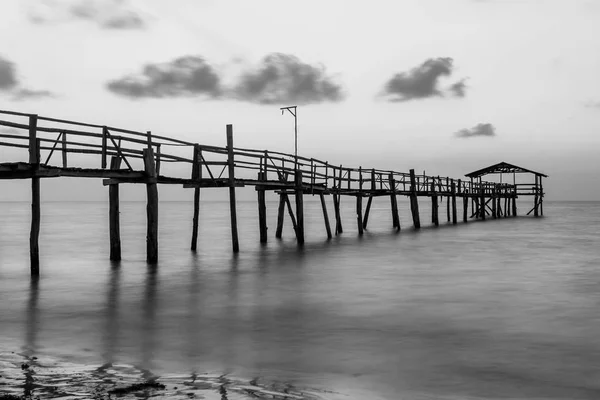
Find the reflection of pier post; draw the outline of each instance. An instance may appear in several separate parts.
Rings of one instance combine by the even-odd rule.
[[[152,355],[155,348],[156,310],[157,275],[157,266],[148,266],[142,309],[143,310],[142,317],[143,318],[141,335],[142,337],[142,367],[148,370],[150,370],[152,366]]]
[[[118,332],[119,325],[118,318],[120,279],[121,271],[118,265],[113,265],[110,272],[110,276],[107,283],[106,312],[106,322],[105,329],[103,333],[103,359],[104,365],[109,366],[115,362],[115,349],[117,348]]]
[[[30,281],[29,296],[26,312],[27,312],[27,316],[24,351],[27,356],[35,354],[37,347],[37,336],[39,329],[39,310],[38,306],[39,290],[39,279],[37,276],[33,276]]]

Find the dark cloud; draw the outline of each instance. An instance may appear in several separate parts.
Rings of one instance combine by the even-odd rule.
[[[600,109],[600,101],[591,101],[586,103],[585,102],[585,107],[590,108],[595,108]]]
[[[14,64],[10,61],[0,56],[0,90],[4,90],[11,89],[17,85],[17,80],[15,72],[15,68]]]
[[[23,88],[21,88],[13,92],[12,98],[15,100],[22,100],[36,98],[50,98],[55,97],[54,93],[47,90],[38,90]]]
[[[332,77],[327,76],[323,66],[317,66],[304,63],[293,55],[273,53],[266,56],[258,67],[242,74],[237,84],[233,87],[231,95],[240,100],[263,104],[285,104],[289,103],[300,104],[341,101],[344,97],[342,87],[334,81]]]
[[[455,96],[458,97],[465,97],[467,85],[466,84],[466,79],[460,79],[462,80],[456,82],[449,87],[450,92]]]
[[[85,20],[97,24],[99,27],[107,29],[141,29],[145,27],[145,21],[139,14],[132,9],[126,0],[39,0],[38,2],[33,3],[29,12],[29,17],[32,22],[39,24],[68,21],[73,19],[78,20]]]
[[[492,124],[488,123],[481,123],[470,129],[463,129],[457,132],[455,132],[455,136],[462,138],[480,137],[481,136],[491,137],[496,136],[495,128]]]
[[[0,92],[4,92],[12,95],[12,100],[20,100],[43,97],[55,97],[50,91],[44,90],[35,90],[22,87],[17,77],[16,70],[14,63],[0,56]]]
[[[221,93],[219,77],[211,65],[202,58],[197,56],[184,56],[167,63],[145,65],[141,74],[128,76],[108,82],[107,87],[112,93],[132,98],[189,97],[203,95],[211,97],[218,97]]]
[[[449,76],[453,73],[453,59],[448,57],[428,59],[420,65],[408,71],[395,74],[385,85],[383,91],[383,96],[389,96],[389,101],[408,101],[410,100],[444,96],[444,93],[438,88],[440,77]],[[463,80],[452,85],[450,90],[455,96],[464,97],[466,86]]]

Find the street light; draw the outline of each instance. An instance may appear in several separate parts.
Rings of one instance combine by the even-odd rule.
[[[297,106],[290,106],[286,107],[281,107],[280,109],[283,115],[286,109],[290,114],[294,115],[295,127],[295,154],[294,152],[296,166],[297,164],[297,114]]]

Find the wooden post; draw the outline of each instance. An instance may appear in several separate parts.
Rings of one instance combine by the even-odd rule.
[[[457,224],[457,218],[456,197],[456,184],[453,179],[451,182],[451,186],[452,206],[452,222],[453,224]]]
[[[143,150],[144,163],[147,180],[146,186],[147,190],[147,262],[150,264],[156,264],[158,261],[158,193],[156,179],[156,174],[153,150],[150,147]]]
[[[327,235],[328,239],[332,239],[332,235],[328,215],[326,204],[323,193],[319,193],[324,218]]]
[[[30,237],[30,274],[35,277],[39,276],[39,239],[41,212],[40,199],[40,179],[37,175],[40,161],[40,141],[37,137],[37,115],[29,115],[29,162],[32,166],[32,201],[31,205],[32,213]]]
[[[413,224],[415,229],[420,229],[420,221],[418,203],[416,189],[416,181],[414,169],[410,169],[411,192],[410,196],[411,214],[412,212]]]
[[[279,198],[278,215],[276,233],[276,238],[280,238],[282,237],[282,233],[284,220],[284,213],[286,204],[284,196],[288,196],[280,192]]]
[[[450,208],[451,194],[451,190],[449,182],[449,178],[447,176],[446,181],[446,191],[447,195],[446,200],[446,206],[447,222],[450,222],[451,220],[451,212]]]
[[[115,261],[120,261],[121,259],[120,221],[119,188],[119,184],[109,184],[109,225],[110,247],[110,260]],[[119,170],[121,159],[117,156],[113,156],[111,159],[110,170]]]
[[[493,219],[496,219],[497,217],[496,197],[496,191],[495,186],[491,188],[491,193],[492,211],[492,215]]]
[[[435,226],[439,226],[438,205],[438,198],[435,186],[435,182],[434,180],[431,184],[432,200],[432,222]]]
[[[234,163],[233,140],[233,126],[229,123],[226,128],[227,141],[228,157],[229,192],[230,206],[231,233],[232,237],[232,246],[234,254],[239,252],[239,246],[237,224],[236,198],[235,187],[235,168]]]
[[[393,227],[400,231],[400,224],[397,203],[397,201],[395,185],[395,181],[393,177],[393,173],[390,173],[389,176],[390,196],[392,216]]]
[[[535,185],[534,192],[535,190],[534,197],[534,215],[536,218],[539,214],[538,209],[538,177],[539,176],[535,175]]]
[[[160,175],[161,159],[161,144],[157,144],[156,147],[156,173],[158,177]]]
[[[259,221],[260,243],[267,243],[267,232],[266,209],[265,188],[259,184],[256,188],[258,195],[258,201]],[[264,181],[266,173],[264,172],[258,172],[258,181]]]
[[[107,127],[103,125],[102,132],[102,145],[101,154],[101,168],[104,169],[107,167],[107,142],[109,133]]]
[[[62,160],[63,168],[67,168],[67,135],[64,131],[62,134]]]
[[[334,205],[334,209],[336,221],[336,229],[335,231],[336,235],[343,233],[343,230],[341,218],[341,212],[340,208],[341,202],[341,195],[342,175],[342,165],[340,165],[338,177],[337,194],[333,194]],[[335,169],[334,171],[334,181],[335,179]]]
[[[304,229],[303,206],[303,198],[302,175],[302,171],[298,169],[295,172],[295,197],[296,209],[297,227],[296,232],[297,242],[301,247],[304,243]]]
[[[542,176],[539,176],[540,195],[539,201],[540,211],[540,215],[543,216],[543,197],[544,197],[542,181]]]
[[[198,231],[199,221],[200,193],[200,187],[194,187],[193,212],[193,225],[192,229],[191,250],[196,252],[197,248]],[[194,181],[200,180],[202,176],[201,153],[201,148],[198,144],[194,144],[194,148],[193,161],[191,177]]]
[[[480,211],[479,213],[482,220],[486,220],[486,211],[485,192],[485,188],[484,184],[480,181],[480,208],[479,206]]]
[[[464,223],[468,222],[468,207],[469,197],[467,197],[469,191],[470,190],[466,189],[463,194],[463,221]]]
[[[512,199],[512,216],[515,217],[517,216],[517,207],[516,203],[517,193],[516,188],[517,187],[513,188]]]
[[[363,228],[366,229],[367,229],[368,220],[372,203],[373,197],[372,195],[369,195],[366,208],[365,211],[363,221]]]
[[[356,197],[356,206],[357,224],[358,232],[361,237],[364,232],[363,224],[362,195],[362,186],[363,182],[362,173],[362,167],[359,167],[359,183],[358,194]]]

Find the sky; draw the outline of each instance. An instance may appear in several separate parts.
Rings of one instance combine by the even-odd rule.
[[[549,200],[600,200],[600,137],[600,0],[374,0],[367,2],[348,0],[287,2],[279,0],[3,0],[0,9],[0,108],[158,133],[198,143],[225,146],[225,124],[234,124],[235,146],[294,152],[293,117],[281,114],[279,107],[298,105],[298,154],[354,167],[425,171],[429,174],[456,177],[503,160],[550,175],[544,184]],[[107,195],[99,179],[74,184],[72,179],[54,179],[42,185],[43,200],[103,200]],[[28,182],[3,182],[0,200],[29,200]],[[189,190],[160,187],[162,200],[188,199]],[[0,157],[8,160],[13,150],[0,147]],[[143,197],[143,189],[130,189],[131,198]]]

